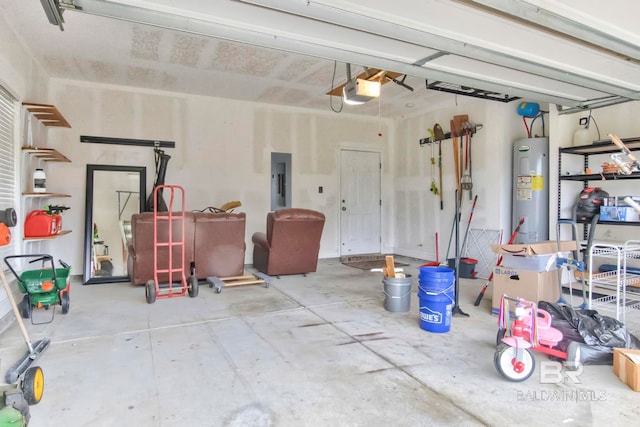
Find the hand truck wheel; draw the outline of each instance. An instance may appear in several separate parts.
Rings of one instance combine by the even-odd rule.
[[[188,293],[190,297],[194,298],[198,296],[199,290],[199,283],[197,277],[193,276],[190,276],[188,280]]]
[[[145,294],[147,303],[151,304],[155,302],[156,298],[156,289],[154,280],[150,280],[146,282],[145,287]]]

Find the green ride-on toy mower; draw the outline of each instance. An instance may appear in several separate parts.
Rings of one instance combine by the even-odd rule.
[[[54,319],[56,305],[60,305],[63,314],[67,314],[70,307],[70,272],[71,268],[66,262],[58,260],[62,268],[55,268],[53,256],[45,254],[28,254],[26,255],[15,255],[4,257],[5,262],[17,279],[19,291],[24,294],[24,298],[19,304],[19,309],[23,318],[30,318],[33,324],[49,323]],[[15,266],[16,262],[9,262],[19,258],[30,258],[29,264],[38,262],[42,262],[42,269],[26,270],[18,274]],[[50,318],[41,322],[35,322],[33,316],[33,308],[52,309]]]

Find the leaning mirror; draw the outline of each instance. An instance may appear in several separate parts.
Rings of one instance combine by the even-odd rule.
[[[127,244],[131,231],[131,215],[144,211],[146,180],[146,167],[130,166],[96,165],[88,164],[87,169],[86,180],[84,262],[83,284],[96,284],[128,281],[127,268]]]

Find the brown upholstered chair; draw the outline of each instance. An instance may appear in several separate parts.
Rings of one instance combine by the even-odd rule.
[[[153,211],[132,215],[131,224],[132,237],[129,243],[127,264],[129,279],[133,285],[143,285],[148,281],[154,279],[154,220]],[[174,246],[173,257],[173,268],[180,269],[181,260],[185,260],[183,266],[186,278],[190,276],[190,265],[193,260],[194,237],[194,226],[193,213],[185,211],[184,228],[184,259],[179,246]],[[169,249],[161,246],[158,249],[158,269],[167,269],[169,265]],[[158,223],[158,242],[168,242],[169,227],[163,221]],[[172,224],[172,237],[174,242],[182,240],[181,231],[182,221],[174,220]],[[168,274],[160,274],[158,278],[160,283],[168,283]],[[181,279],[179,274],[174,273],[172,280],[176,281]],[[181,215],[181,212],[175,212],[174,215]]]
[[[212,213],[194,212],[195,226],[194,248],[195,256],[195,271],[198,279],[204,279],[209,276],[225,277],[242,275],[244,271],[244,262],[246,246],[245,241],[245,233],[246,213]]]
[[[258,232],[253,234],[252,241],[254,245],[253,252],[253,265],[259,271],[271,276],[298,274],[305,274],[316,271],[321,237],[325,221],[325,214],[313,210],[297,208],[290,208],[273,212],[269,212],[267,216],[266,232]]]

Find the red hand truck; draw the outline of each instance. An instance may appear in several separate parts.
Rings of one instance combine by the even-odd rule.
[[[146,302],[152,304],[157,299],[180,297],[187,295],[191,297],[197,297],[199,286],[197,278],[192,274],[187,281],[184,269],[185,261],[185,201],[184,190],[181,186],[173,185],[158,185],[154,188],[153,201],[157,201],[154,206],[154,279],[146,282],[145,287]],[[169,196],[169,201],[166,212],[158,212],[158,201],[164,189],[168,190]],[[168,265],[159,266],[159,251],[163,254],[168,261]],[[178,197],[181,201],[180,210],[174,212],[174,203]],[[160,274],[169,278],[166,283],[160,283],[159,278]]]

